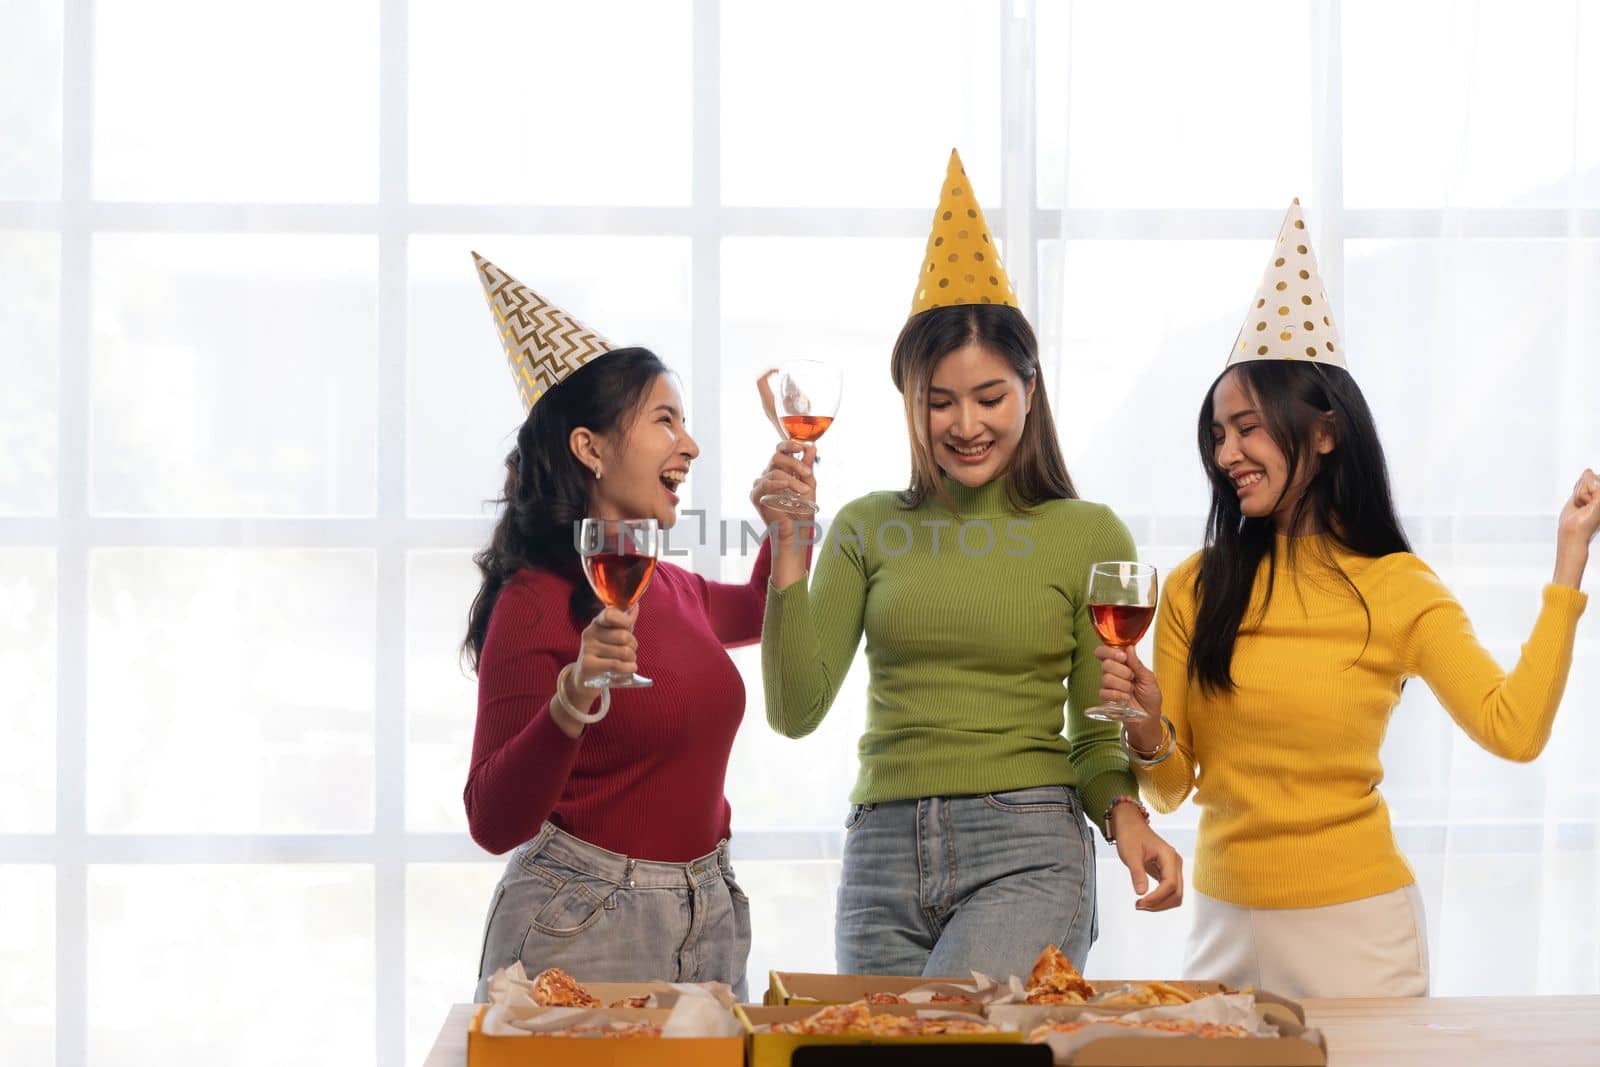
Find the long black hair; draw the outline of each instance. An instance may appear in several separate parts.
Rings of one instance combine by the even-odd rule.
[[[503,508],[488,545],[473,557],[483,581],[470,609],[463,651],[476,671],[493,609],[504,584],[520,569],[541,568],[570,579],[574,587],[566,609],[576,625],[582,626],[601,606],[583,577],[572,526],[588,514],[593,474],[572,453],[568,440],[573,430],[582,426],[597,434],[626,433],[636,412],[657,377],[669,369],[651,350],[634,347],[614,350],[571,373],[533,406],[518,433],[516,445],[505,458],[506,477],[502,496],[497,501]]]
[[[902,393],[911,441],[912,471],[908,488],[899,496],[902,507],[916,508],[930,495],[945,496],[941,475],[929,438],[929,390],[934,368],[946,355],[975,342],[1001,355],[1026,386],[1034,382],[1032,408],[1026,415],[1023,433],[1006,474],[1009,502],[1023,509],[1050,499],[1078,498],[1061,451],[1042,377],[1036,335],[1024,315],[1018,309],[998,304],[971,304],[935,308],[915,314],[904,326],[894,345],[890,371],[896,388]]]
[[[1317,528],[1350,552],[1373,557],[1411,550],[1393,505],[1385,458],[1372,414],[1352,377],[1341,368],[1296,360],[1264,360],[1241,363],[1224,372],[1207,391],[1198,420],[1198,447],[1213,493],[1197,581],[1197,608],[1188,660],[1188,676],[1212,693],[1234,690],[1231,666],[1235,644],[1262,560],[1268,567],[1266,597],[1270,601],[1275,575],[1275,525],[1272,517],[1245,518],[1231,477],[1215,463],[1214,393],[1223,376],[1232,373],[1259,413],[1265,431],[1287,460],[1289,485],[1295,485],[1309,466],[1309,484],[1294,504],[1287,529]],[[1318,457],[1312,443],[1319,426],[1333,435],[1332,453]],[[1365,600],[1323,546],[1326,561],[1367,609]],[[1294,538],[1289,539],[1289,553],[1296,551]]]

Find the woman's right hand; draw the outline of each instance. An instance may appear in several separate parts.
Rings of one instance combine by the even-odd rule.
[[[573,740],[581,736],[586,724],[564,712],[565,707],[587,716],[603,691],[581,683],[613,670],[631,673],[636,671],[637,641],[633,632],[638,613],[638,605],[624,611],[606,606],[581,633],[579,654],[576,662],[560,672],[557,678],[560,699],[551,701],[550,712],[558,727]]]
[[[1102,644],[1093,653],[1101,661],[1102,677],[1099,698],[1102,703],[1120,699],[1146,712],[1146,719],[1127,723],[1125,728],[1131,745],[1138,750],[1152,751],[1161,745],[1164,735],[1161,723],[1162,695],[1155,675],[1139,659],[1133,647],[1119,648]]]
[[[582,632],[578,659],[575,665],[576,681],[582,683],[611,671],[631,674],[637,671],[637,640],[633,632],[639,609],[637,603],[625,611],[606,606]],[[598,690],[588,689],[590,693],[598,697]]]

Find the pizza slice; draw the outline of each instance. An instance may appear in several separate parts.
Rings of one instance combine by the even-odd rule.
[[[1040,954],[1030,974],[1025,999],[1028,1004],[1068,1004],[1083,1003],[1095,995],[1095,989],[1083,977],[1056,945],[1050,943]]]
[[[931,1036],[956,1034],[999,1033],[998,1027],[979,1018],[934,1018],[922,1017],[904,1018],[889,1016],[877,1016],[878,1019],[896,1019],[901,1025],[896,1032],[902,1036]]]
[[[1172,983],[1160,981],[1130,983],[1112,988],[1102,988],[1092,1002],[1097,1007],[1166,1006],[1187,1004],[1211,996],[1231,994],[1237,991],[1225,986],[1220,991],[1194,992]]]
[[[589,993],[571,976],[559,968],[552,967],[542,971],[534,978],[532,996],[535,1003],[547,1007],[601,1008],[603,1004]]]
[[[653,1006],[653,994],[646,994],[626,997],[611,1004],[610,1008],[648,1008]]]
[[[773,1024],[772,1031],[794,1034],[834,1034],[852,1031],[864,1031],[869,1025],[871,1013],[865,1002],[859,1001],[850,1004],[829,1006],[795,1022]]]
[[[1183,1001],[1164,1001],[1159,994],[1151,985],[1134,983],[1102,991],[1092,1000],[1095,1007],[1141,1007],[1160,1006],[1166,1003],[1182,1003]]]

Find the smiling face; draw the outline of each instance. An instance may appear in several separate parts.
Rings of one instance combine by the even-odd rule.
[[[1032,401],[1034,383],[1025,383],[1001,354],[975,341],[944,355],[934,367],[928,386],[928,434],[934,460],[947,476],[968,487],[978,487],[1006,473],[1021,441]]]
[[[1333,451],[1332,434],[1320,423],[1311,430],[1310,450],[1298,471],[1292,470],[1290,460],[1278,440],[1291,430],[1284,428],[1275,436],[1255,396],[1250,392],[1237,369],[1223,375],[1212,392],[1212,462],[1232,486],[1243,514],[1250,518],[1270,518],[1281,532],[1286,532],[1296,506],[1314,476],[1320,457]]]
[[[664,530],[674,525],[680,500],[677,490],[688,475],[693,460],[699,455],[699,447],[685,427],[683,401],[675,380],[669,373],[657,376],[630,420],[610,434],[593,434],[583,427],[572,431],[572,451],[586,467],[601,474],[591,485],[590,515],[599,518],[656,518]]]

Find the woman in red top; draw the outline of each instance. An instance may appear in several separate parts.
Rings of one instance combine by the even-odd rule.
[[[743,999],[750,932],[748,905],[728,862],[730,810],[723,791],[729,753],[744,711],[745,687],[725,649],[759,640],[772,551],[795,551],[792,522],[774,521],[748,584],[712,582],[662,560],[642,601],[626,612],[600,606],[582,575],[573,528],[582,518],[657,518],[665,529],[676,521],[677,487],[700,451],[685,427],[679,388],[665,365],[645,348],[622,348],[599,354],[536,397],[508,460],[502,512],[488,547],[475,558],[484,580],[471,609],[465,649],[479,676],[478,712],[465,803],[472,838],[492,853],[514,850],[489,907],[476,997],[486,999],[488,976],[519,958],[530,973],[557,965],[585,981],[726,981]],[[784,487],[814,498],[809,448],[798,461],[780,449],[756,483],[751,498]],[[651,688],[601,691],[580,684],[610,669],[642,672],[655,681]]]

